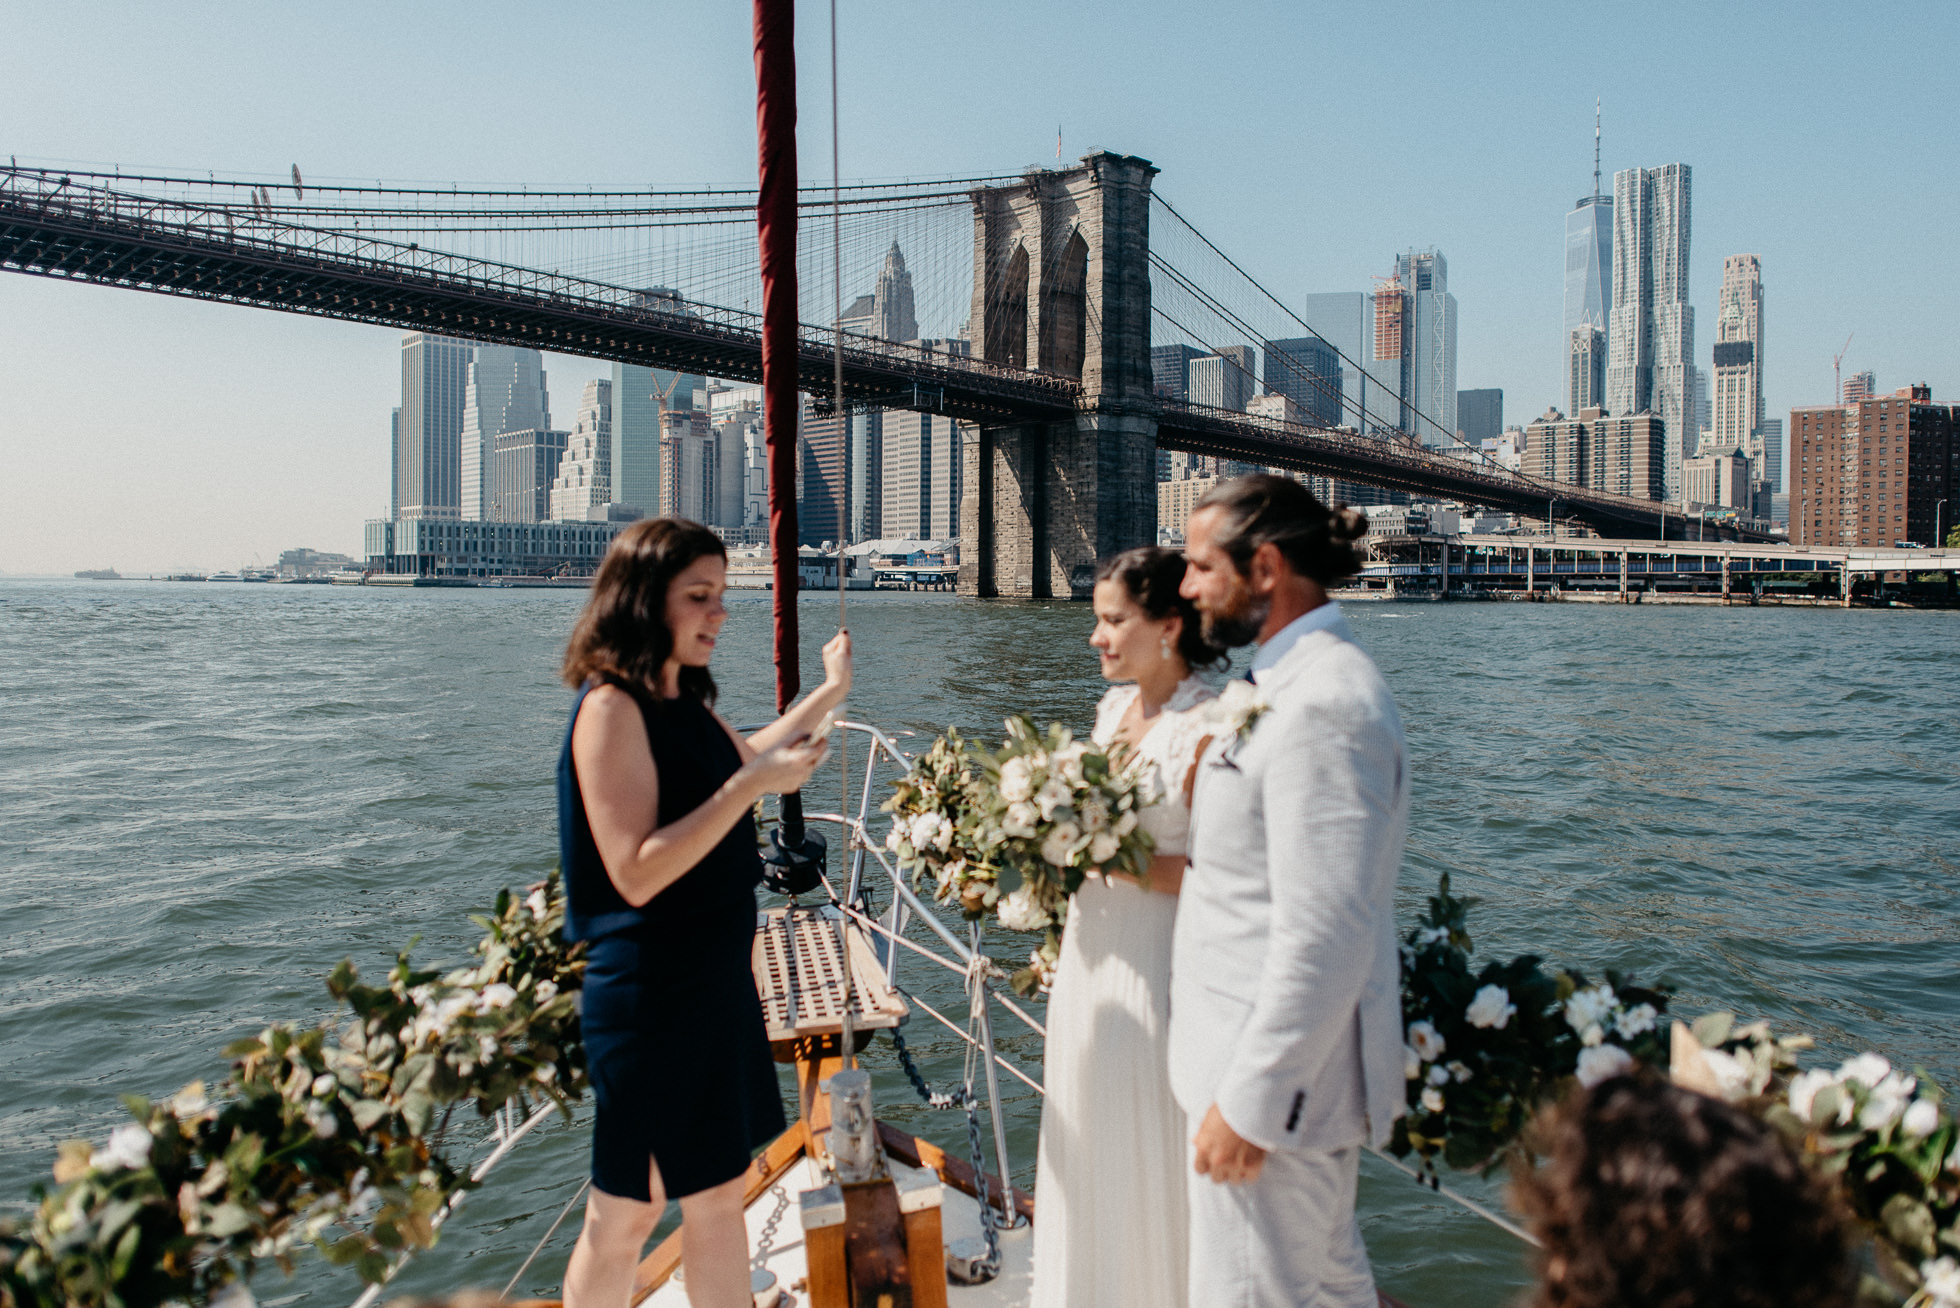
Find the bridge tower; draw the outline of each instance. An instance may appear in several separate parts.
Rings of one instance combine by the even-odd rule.
[[[1156,540],[1155,408],[1149,352],[1151,331],[1148,223],[1154,166],[1139,158],[1105,152],[1086,156],[1075,168],[1029,171],[1018,183],[974,189],[974,282],[969,329],[975,352],[985,360],[1081,380],[1083,400],[1074,419],[967,429],[963,443],[960,592],[967,595],[1033,598],[1089,598],[1097,558]]]

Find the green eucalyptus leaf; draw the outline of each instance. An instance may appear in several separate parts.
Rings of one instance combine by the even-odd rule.
[[[1729,1039],[1734,1025],[1734,1014],[1729,1012],[1714,1012],[1698,1017],[1692,1024],[1692,1033],[1702,1048],[1715,1048]]]

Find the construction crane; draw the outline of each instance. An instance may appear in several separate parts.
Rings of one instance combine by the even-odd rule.
[[[1834,404],[1843,405],[1843,398],[1841,378],[1841,363],[1856,332],[1848,335],[1843,347],[1833,357],[1834,375]]]

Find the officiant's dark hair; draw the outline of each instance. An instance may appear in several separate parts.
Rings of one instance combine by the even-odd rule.
[[[1633,1303],[1675,1308],[1848,1308],[1854,1298],[1851,1250],[1844,1214],[1828,1183],[1804,1165],[1774,1127],[1735,1107],[1643,1070],[1576,1091],[1539,1123],[1533,1146],[1547,1156],[1539,1168],[1516,1175],[1512,1198],[1542,1243],[1539,1286],[1530,1308],[1622,1308]]]
[[[1095,581],[1116,580],[1151,620],[1162,620],[1174,615],[1183,620],[1177,649],[1193,671],[1221,668],[1227,661],[1227,651],[1204,636],[1202,617],[1192,602],[1179,594],[1186,564],[1181,552],[1151,545],[1130,549],[1100,561]]]
[[[617,535],[600,565],[587,603],[578,619],[565,654],[561,675],[568,685],[579,688],[592,679],[619,685],[644,703],[649,694],[657,705],[661,670],[673,650],[673,635],[667,624],[666,607],[671,583],[680,573],[704,556],[727,558],[724,544],[709,528],[688,520],[666,517],[636,522]],[[718,692],[707,667],[682,667],[679,677],[680,695],[712,707]]]
[[[1330,510],[1305,485],[1285,477],[1262,473],[1225,480],[1198,499],[1191,512],[1214,507],[1221,511],[1221,528],[1216,542],[1232,559],[1241,575],[1246,574],[1252,557],[1263,544],[1273,543],[1294,571],[1327,587],[1355,573],[1361,566],[1361,555],[1355,544],[1369,530],[1366,515],[1357,508],[1342,505]]]

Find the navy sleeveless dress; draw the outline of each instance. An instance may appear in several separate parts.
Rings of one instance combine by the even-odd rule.
[[[589,828],[573,759],[569,724],[558,767],[560,845],[568,898],[567,937],[589,942],[581,1020],[588,1071],[598,1101],[592,1153],[592,1184],[609,1195],[646,1202],[650,1199],[648,1158],[657,1163],[667,1197],[676,1199],[739,1177],[757,1149],[786,1129],[782,1102],[750,963],[761,867],[753,818],[744,814],[703,860],[638,909],[623,900],[604,869]],[[693,699],[656,700],[639,687],[620,684],[641,707],[659,782],[658,822],[665,827],[705,803],[741,764],[739,752],[711,711]],[[572,724],[590,688],[573,705]]]

